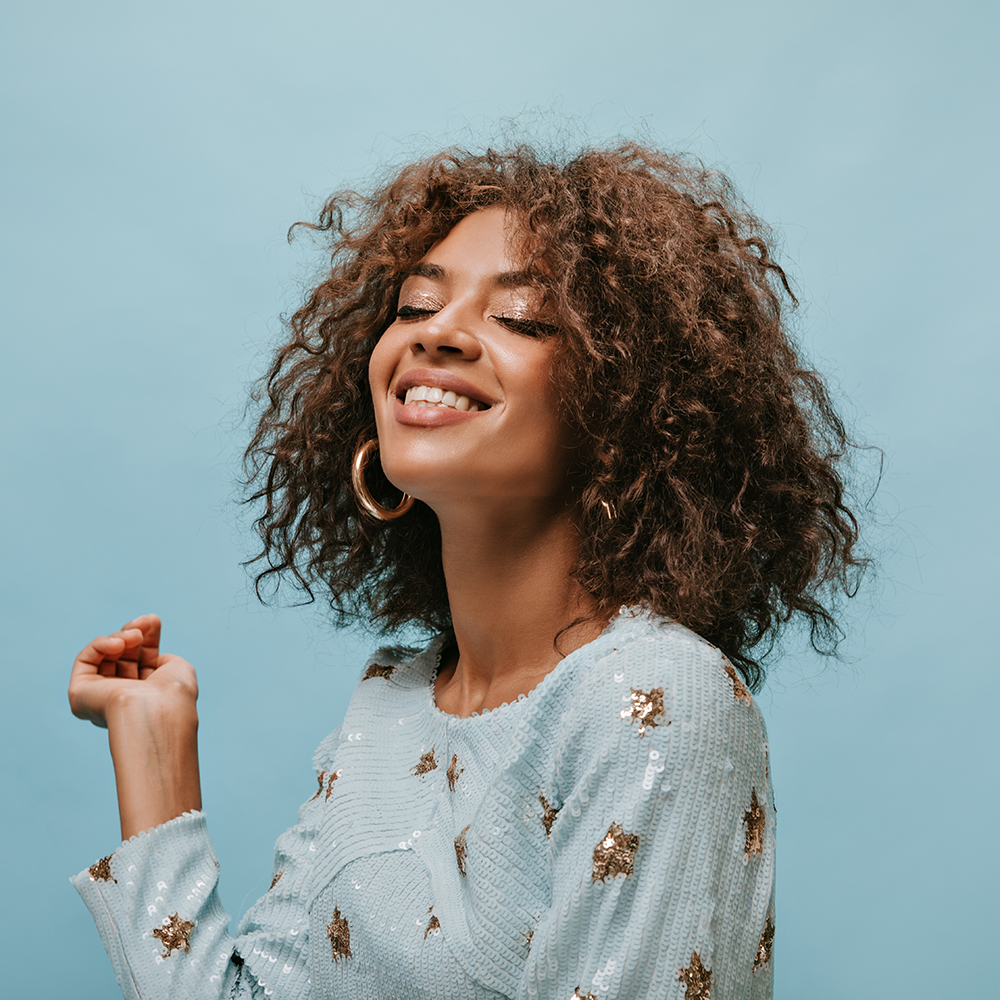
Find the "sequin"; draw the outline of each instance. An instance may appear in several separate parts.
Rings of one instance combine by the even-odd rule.
[[[457,767],[457,754],[453,754],[451,762],[447,769],[446,774],[450,791],[454,792],[456,788],[458,779],[464,768]]]
[[[326,930],[331,946],[332,960],[337,963],[341,957],[353,957],[350,948],[350,932],[347,919],[340,914],[339,908],[335,907],[332,919]]]
[[[283,874],[283,870],[279,870],[274,876],[271,883],[268,891],[271,891],[276,885],[281,878]]]
[[[103,858],[98,861],[88,869],[91,880],[111,881],[117,884],[117,880],[113,876],[110,869],[110,861],[113,854]]]
[[[621,718],[640,722],[639,735],[644,736],[647,728],[655,728],[658,724],[655,719],[665,715],[663,687],[658,687],[645,692],[635,688],[631,688],[631,708],[621,710]]]
[[[768,917],[760,941],[758,949],[753,966],[754,971],[768,963],[771,958],[775,928],[773,920],[769,915]]]
[[[310,801],[315,800],[323,791],[327,772],[325,770],[321,770],[317,776],[318,784],[318,789]]]
[[[334,782],[340,777],[341,771],[339,770],[330,773],[327,782],[325,800],[329,799],[332,793]]]
[[[594,850],[592,882],[604,881],[609,877],[613,878],[619,874],[623,874],[627,877],[633,873],[634,856],[639,844],[639,837],[635,834],[627,834],[618,823],[613,822],[602,840]]]
[[[526,946],[530,947],[533,937],[534,932],[534,928],[532,928],[524,935],[525,939]]]
[[[685,1000],[711,1000],[712,972],[703,965],[699,952],[693,952],[689,966],[680,970],[678,981],[686,985]]]
[[[174,950],[188,951],[190,935],[195,926],[193,922],[181,919],[178,913],[174,913],[162,922],[162,926],[153,929],[152,936],[159,939],[166,950],[163,956],[165,958],[170,956]]]
[[[598,1000],[595,994],[589,992],[585,994],[580,992],[582,987],[578,986],[575,991],[570,1000]]]
[[[379,678],[388,679],[396,669],[395,666],[372,663],[366,670],[362,678],[362,681],[375,678]]]
[[[539,792],[539,800],[542,806],[543,810],[542,822],[546,832],[546,837],[550,836],[552,827],[559,811],[551,805],[543,794]]]
[[[437,768],[437,763],[435,757],[435,749],[433,746],[430,750],[422,754],[418,763],[412,769],[413,773],[419,776],[427,773]]]
[[[468,824],[454,840],[455,851],[459,870],[462,876],[466,878],[466,867],[465,867],[467,852],[466,836],[471,824]]]
[[[723,660],[724,668],[732,683],[734,696],[736,699],[747,704],[751,704],[752,699],[750,694],[734,667],[728,661]]]
[[[438,917],[432,913],[433,907],[430,907],[428,911],[431,915],[423,936],[425,940],[432,931],[435,932],[439,931],[441,926]]]
[[[753,788],[750,808],[744,813],[743,821],[746,825],[745,846],[745,853],[748,858],[751,853],[761,854],[763,847],[763,835],[765,827],[765,814],[758,800],[755,787]]]

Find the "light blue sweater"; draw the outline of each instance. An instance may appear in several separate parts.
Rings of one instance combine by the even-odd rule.
[[[520,1000],[739,1000],[771,997],[775,820],[763,720],[735,671],[717,650],[676,624],[624,609],[599,638],[567,656],[527,697],[470,719],[447,715],[434,706],[432,689],[444,638],[422,652],[382,650],[370,661],[340,728],[322,743],[316,755],[317,791],[277,843],[272,888],[245,914],[234,941],[216,891],[218,866],[201,813],[186,814],[133,839],[72,880],[95,917],[125,998],[308,998],[312,1000],[484,1000],[508,996]]]

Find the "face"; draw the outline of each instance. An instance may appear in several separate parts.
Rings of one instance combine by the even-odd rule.
[[[512,257],[511,239],[516,221],[501,208],[489,208],[464,218],[427,254],[401,287],[397,317],[374,349],[369,368],[382,465],[392,484],[426,502],[440,514],[449,504],[503,504],[509,511],[521,501],[536,505],[565,502],[568,454],[563,426],[557,415],[548,370],[555,339],[540,317],[540,292],[524,283],[520,260]]]

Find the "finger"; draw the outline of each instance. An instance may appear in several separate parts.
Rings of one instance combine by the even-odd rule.
[[[108,661],[115,662],[125,648],[125,640],[116,634],[112,636],[100,636],[91,641],[77,656],[74,662],[72,673],[73,678],[99,674],[102,666]]]
[[[159,656],[159,649],[161,626],[161,619],[156,614],[145,614],[123,625],[123,629],[138,628],[143,632],[143,641],[137,656],[138,676],[143,679],[156,667]]]
[[[138,679],[139,660],[141,655],[143,636],[141,628],[131,627],[113,633],[112,637],[120,637],[125,646],[114,662],[102,664],[99,671],[102,676],[114,676],[131,679]]]

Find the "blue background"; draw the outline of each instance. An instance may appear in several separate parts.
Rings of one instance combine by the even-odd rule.
[[[204,796],[222,866],[222,896],[236,915],[269,886],[272,842],[315,786],[308,762],[315,744],[339,722],[369,639],[331,632],[318,610],[259,608],[239,564],[253,544],[233,502],[246,390],[319,263],[304,242],[288,247],[284,232],[332,189],[362,180],[384,162],[491,131],[499,119],[537,105],[592,139],[639,132],[726,166],[757,210],[784,233],[785,258],[805,304],[798,321],[805,350],[834,381],[851,423],[888,456],[869,534],[882,568],[852,612],[848,663],[825,665],[792,643],[760,700],[770,728],[780,824],[776,996],[820,1000],[988,996],[995,981],[998,818],[995,624],[998,468],[996,454],[997,5],[984,2],[627,2],[398,2],[57,2],[7,3],[0,28],[3,117],[2,411],[3,627],[3,994],[85,1000],[118,995],[90,918],[65,879],[118,844],[114,786],[104,733],[71,718],[64,694],[72,656],[92,635],[152,609],[165,618],[165,644],[200,669]]]

